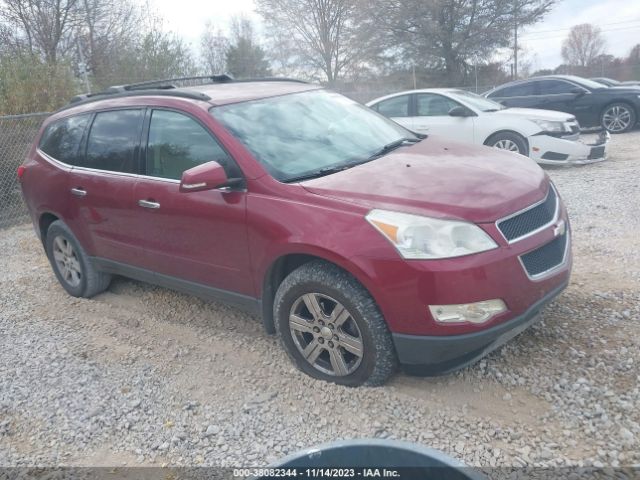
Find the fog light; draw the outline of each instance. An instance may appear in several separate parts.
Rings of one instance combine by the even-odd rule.
[[[484,323],[499,314],[507,310],[505,303],[499,299],[490,300],[467,304],[441,305],[433,305],[429,306],[430,311],[435,320],[440,323],[468,323],[479,324]]]

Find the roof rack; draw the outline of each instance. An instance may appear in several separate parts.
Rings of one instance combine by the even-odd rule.
[[[289,78],[270,77],[235,80],[230,74],[219,74],[215,75],[182,77],[141,82],[123,85],[110,86],[102,92],[82,94],[72,97],[68,105],[62,108],[61,110],[82,104],[109,98],[144,95],[169,96],[187,98],[206,101],[211,99],[208,95],[191,90],[181,89],[185,87],[192,87],[211,84],[226,83],[273,82],[280,81],[302,83],[308,83],[301,80]],[[192,85],[177,86],[176,83],[192,83]]]
[[[139,90],[146,89],[150,87],[157,89],[171,89],[180,88],[174,84],[180,82],[201,82],[197,85],[235,82],[234,78],[228,74],[218,74],[216,75],[181,77],[148,81],[109,87],[105,92],[112,93],[119,93],[125,91]]]

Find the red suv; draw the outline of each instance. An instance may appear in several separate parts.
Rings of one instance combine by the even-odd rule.
[[[472,363],[534,323],[543,306],[561,292],[569,280],[571,261],[568,217],[562,201],[547,175],[532,160],[512,153],[414,134],[356,102],[311,84],[287,80],[234,81],[224,77],[213,77],[201,86],[176,88],[171,82],[113,87],[103,94],[79,97],[46,120],[18,176],[36,229],[60,284],[73,296],[90,297],[106,289],[113,273],[232,303],[260,314],[267,333],[277,332],[292,362],[309,375],[347,385],[381,385],[394,371],[398,363],[419,374],[442,374]]]

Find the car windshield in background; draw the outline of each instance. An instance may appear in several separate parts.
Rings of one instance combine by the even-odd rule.
[[[453,97],[459,99],[459,100],[468,104],[473,107],[478,109],[484,112],[488,112],[501,110],[505,108],[504,106],[494,101],[480,96],[471,92],[466,91],[462,90],[451,91],[450,93]]]
[[[242,142],[276,179],[285,182],[334,171],[368,161],[388,146],[396,143],[400,147],[402,138],[417,139],[414,134],[371,110],[341,95],[321,90],[306,92],[216,107],[210,110],[211,115],[219,121]]]

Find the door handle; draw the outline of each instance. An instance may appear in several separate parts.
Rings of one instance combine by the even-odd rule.
[[[138,200],[138,205],[145,208],[155,209],[159,209],[160,207],[160,203],[148,200]]]
[[[87,195],[87,193],[85,189],[79,187],[75,187],[70,190],[72,194],[79,197],[83,197]]]
[[[417,125],[416,124],[415,129],[425,130],[429,130],[429,126],[427,125]]]

